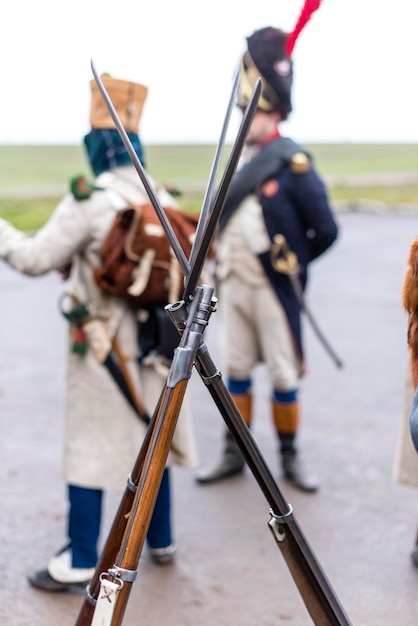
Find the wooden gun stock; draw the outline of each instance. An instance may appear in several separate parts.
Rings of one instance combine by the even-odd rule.
[[[120,579],[124,581],[118,593],[111,624],[117,626],[121,624],[127,605],[151,518],[175,428],[187,385],[187,380],[183,380],[176,385],[174,389],[166,387],[163,394],[161,406],[144,464],[137,490],[118,554],[114,565],[109,571],[115,581]],[[126,571],[133,574],[126,579],[124,576]]]
[[[97,563],[94,575],[86,591],[86,596],[74,626],[90,626],[94,613],[95,605],[100,589],[100,576],[102,572],[106,572],[115,562],[123,537],[134,500],[135,494],[151,438],[156,419],[156,412],[148,428],[142,445],[139,452],[117,511],[106,541]]]
[[[92,580],[86,591],[86,596],[74,626],[90,626],[94,616],[96,602],[100,591],[102,575],[114,570],[136,571],[150,522],[175,428],[188,381],[180,381],[174,389],[165,388],[139,453],[100,557]],[[133,581],[125,581],[119,592],[112,623],[113,626],[121,623],[125,611]]]

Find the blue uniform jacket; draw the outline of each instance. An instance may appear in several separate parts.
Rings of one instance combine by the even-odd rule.
[[[304,173],[293,173],[290,162],[274,177],[259,187],[259,196],[263,209],[264,219],[271,241],[278,232],[285,237],[289,247],[297,255],[300,271],[298,277],[303,290],[307,284],[309,263],[327,250],[336,239],[338,231],[328,200],[324,184],[312,166]],[[286,312],[300,358],[303,359],[303,354],[300,319],[300,305],[288,276],[273,269],[269,253],[260,254],[260,260],[277,296]]]
[[[308,153],[296,143],[287,138],[280,137],[267,144],[254,158],[237,173],[230,189],[220,221],[220,231],[224,228],[229,219],[244,197],[250,193],[257,193],[262,206],[265,223],[271,240],[279,233],[285,237],[290,248],[297,256],[300,268],[299,279],[303,290],[307,283],[309,263],[327,250],[336,239],[338,230],[328,199],[324,183],[312,166]],[[259,255],[260,261],[273,288],[286,313],[299,357],[303,360],[300,313],[301,307],[289,277],[276,271],[271,264],[270,251]],[[304,167],[295,167],[295,158],[298,154],[303,156]]]

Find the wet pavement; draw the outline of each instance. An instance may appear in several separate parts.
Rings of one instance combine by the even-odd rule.
[[[409,247],[417,231],[418,217],[408,214],[340,213],[337,217],[342,233],[334,248],[312,266],[308,303],[323,332],[345,364],[337,369],[305,321],[308,372],[302,386],[302,426],[299,445],[306,462],[320,478],[321,490],[315,495],[303,494],[290,487],[280,476],[276,442],[269,413],[269,385],[263,365],[256,370],[256,413],[252,432],[286,500],[292,505],[297,522],[354,626],[415,626],[418,622],[418,570],[409,563],[418,523],[417,489],[396,483],[393,478],[396,444],[404,408],[404,390],[407,367],[406,322],[399,295]],[[56,274],[38,278],[23,277],[2,264],[0,275],[2,306],[0,310],[0,407],[2,437],[0,463],[2,586],[0,624],[7,626],[74,626],[85,592],[50,594],[32,589],[26,581],[26,573],[35,567],[44,566],[50,554],[64,543],[67,500],[61,474],[65,360],[64,351],[66,324],[58,313],[63,284]],[[191,470],[174,470],[174,505],[175,529],[179,550],[175,565],[162,567],[150,562],[145,547],[123,621],[124,626],[275,626],[302,626],[313,624],[283,557],[268,528],[269,506],[250,471],[217,485],[198,486]],[[188,388],[201,464],[219,454],[224,426],[210,395],[195,370]],[[222,370],[217,333],[219,313],[211,317],[206,340],[212,357]],[[106,493],[103,541],[108,533],[121,493]]]

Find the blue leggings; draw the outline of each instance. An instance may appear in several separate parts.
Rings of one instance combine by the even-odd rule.
[[[240,395],[245,395],[250,392],[252,387],[252,383],[251,379],[244,379],[240,380],[228,377],[227,381],[227,385],[228,389],[231,394]],[[273,396],[275,401],[280,403],[289,404],[297,401],[298,397],[298,390],[294,389],[285,391],[274,389],[273,392]]]
[[[85,568],[95,567],[98,559],[98,543],[101,523],[103,490],[84,488],[68,484],[69,509],[68,524],[68,534],[72,555],[72,567]],[[172,543],[171,526],[170,469],[165,468],[147,535],[148,545],[153,548],[166,547]]]

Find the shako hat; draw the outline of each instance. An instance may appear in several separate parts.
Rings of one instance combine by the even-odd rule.
[[[238,94],[238,105],[244,107],[248,104],[256,82],[260,77],[262,82],[262,91],[257,108],[267,112],[279,111],[283,120],[287,118],[292,109],[291,98],[291,91],[293,75],[293,65],[291,57],[296,40],[313,13],[319,8],[322,0],[306,0],[292,33],[288,33],[278,28],[270,27],[261,28],[247,38],[247,50],[241,58],[240,75]]]
[[[139,133],[139,121],[141,116],[144,103],[147,96],[148,89],[143,85],[126,80],[116,79],[107,74],[102,74],[101,79],[124,127],[127,132],[135,133]],[[114,129],[115,125],[97,85],[94,79],[90,81],[92,101],[91,99],[90,124],[92,129]]]

